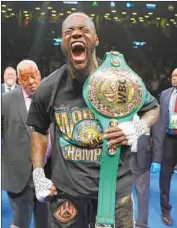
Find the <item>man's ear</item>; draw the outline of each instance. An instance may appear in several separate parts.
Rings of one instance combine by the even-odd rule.
[[[19,77],[17,77],[17,84],[21,85]]]
[[[99,40],[97,34],[95,38],[96,40],[96,46],[100,45],[99,44]]]

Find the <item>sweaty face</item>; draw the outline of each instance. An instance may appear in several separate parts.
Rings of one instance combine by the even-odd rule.
[[[93,52],[99,41],[95,32],[95,30],[93,22],[88,18],[82,15],[73,15],[65,20],[62,31],[62,50],[64,54],[69,61],[72,66],[76,69],[84,69],[93,56]]]
[[[9,87],[13,86],[16,82],[17,79],[16,72],[14,69],[10,68],[8,69],[6,69],[4,73],[4,81]]]
[[[173,87],[177,87],[177,69],[175,69],[172,73],[171,79],[172,85]]]
[[[25,91],[29,96],[32,96],[33,94],[36,90],[40,82],[41,76],[39,71],[33,66],[28,66],[25,68],[20,70],[19,75],[19,82]]]

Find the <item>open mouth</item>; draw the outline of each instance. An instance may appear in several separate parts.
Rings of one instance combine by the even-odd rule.
[[[84,43],[80,42],[74,42],[71,47],[71,53],[73,61],[77,63],[83,63],[86,59],[86,49]]]

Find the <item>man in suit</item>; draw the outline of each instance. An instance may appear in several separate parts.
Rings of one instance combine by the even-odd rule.
[[[14,90],[2,95],[2,134],[3,138],[2,153],[2,189],[7,191],[12,211],[13,220],[12,223],[11,228],[29,228],[33,211],[34,211],[34,220],[36,228],[48,228],[48,205],[45,203],[41,203],[36,199],[34,186],[32,178],[32,165],[30,157],[30,140],[31,136],[30,131],[30,127],[26,125],[27,115],[31,100],[33,94],[39,85],[41,77],[36,63],[30,60],[24,60],[18,64],[17,69],[19,82],[21,86]]]
[[[156,148],[155,149],[163,152],[162,160],[161,164],[160,181],[160,200],[162,216],[162,222],[171,227],[172,223],[172,219],[170,213],[172,207],[169,203],[169,199],[171,179],[172,175],[174,171],[174,168],[177,162],[177,68],[172,72],[171,79],[172,87],[163,91],[160,96],[160,113],[159,120],[157,123],[158,134],[152,134],[157,136],[156,137],[153,144]]]
[[[17,78],[16,71],[15,69],[11,67],[7,67],[4,71],[4,82],[1,86],[1,92],[2,94],[10,91],[18,87],[18,84],[16,84]]]
[[[130,163],[132,172],[133,174],[133,179],[135,190],[136,196],[137,194],[138,214],[136,219],[135,226],[137,228],[144,228],[144,227],[148,228],[148,222],[149,206],[150,184],[150,173],[155,173],[160,172],[161,163],[160,165],[162,155],[161,151],[152,150],[151,144],[153,143],[153,140],[151,140],[150,131],[150,129],[148,134],[142,136],[138,139],[136,148],[132,153],[132,158]],[[137,116],[135,118],[139,119]],[[153,132],[155,133],[155,129]],[[154,126],[151,127],[154,128]]]

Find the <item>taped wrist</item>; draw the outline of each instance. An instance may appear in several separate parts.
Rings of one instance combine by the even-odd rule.
[[[40,168],[36,168],[35,170],[34,168],[33,175],[33,179],[35,187],[36,193],[46,190],[49,190],[52,184],[51,180],[50,180],[45,177],[44,169]]]
[[[150,130],[147,125],[146,121],[142,119],[141,119],[137,121],[132,122],[134,123],[133,124],[136,134],[138,138],[142,135],[146,134],[150,132]]]

